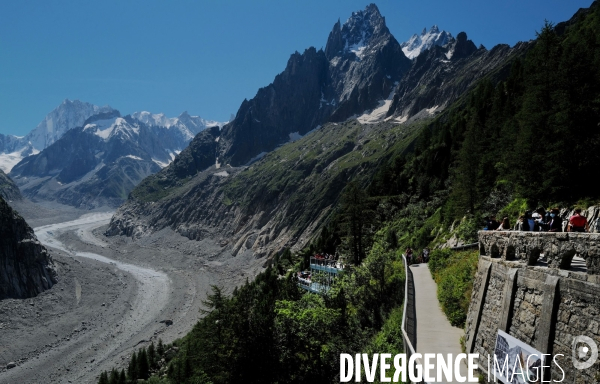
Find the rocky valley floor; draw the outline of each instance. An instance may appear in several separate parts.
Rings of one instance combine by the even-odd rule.
[[[0,383],[95,383],[100,372],[115,367],[125,367],[128,356],[136,349],[160,338],[167,343],[183,336],[198,320],[203,299],[213,283],[230,290],[256,275],[262,268],[265,261],[248,256],[234,258],[214,240],[192,241],[167,229],[135,242],[123,237],[107,237],[103,235],[109,217],[107,213],[82,211],[57,205],[39,205],[27,202],[15,204],[16,208],[35,229],[40,240],[47,245],[58,268],[59,282],[51,289],[34,298],[21,300],[9,299],[0,301]],[[9,362],[14,362],[17,366],[7,369]],[[163,320],[171,320],[173,325],[167,326]]]

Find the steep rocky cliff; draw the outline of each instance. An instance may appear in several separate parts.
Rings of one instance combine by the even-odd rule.
[[[7,176],[0,168],[0,197],[6,200],[20,200],[22,197],[20,192],[17,186],[10,177]]]
[[[284,71],[275,77],[273,83],[259,90],[253,99],[243,101],[234,120],[223,127],[218,144],[219,162],[236,166],[244,165],[262,153],[271,151],[294,137],[303,135],[328,121],[340,122],[355,114],[359,114],[368,109],[375,107],[380,100],[387,98],[396,83],[410,67],[411,63],[404,54],[399,44],[386,27],[384,19],[375,5],[371,4],[364,10],[354,13],[342,26],[338,20],[329,36],[325,51],[311,47],[301,54],[297,52],[291,56]]]
[[[11,298],[26,298],[34,296],[47,289],[51,288],[57,281],[57,274],[51,258],[47,251],[38,241],[32,229],[21,216],[17,213],[0,197],[0,299]]]
[[[328,91],[324,95],[324,100],[330,100],[334,108],[330,121],[343,121],[352,116],[363,112],[374,107],[379,101],[387,98],[393,89],[394,85],[402,78],[411,66],[411,62],[404,54],[401,46],[388,29],[383,18],[375,5],[371,4],[363,11],[355,12],[342,26],[338,20],[329,36],[325,52],[329,65],[330,82]],[[328,97],[328,93],[334,98]]]
[[[477,48],[473,42],[467,38],[467,34],[461,31],[455,39],[445,46],[434,45],[428,50],[420,54],[414,61],[413,65],[396,87],[393,100],[387,114],[388,118],[393,116],[397,122],[405,122],[412,118],[428,117],[438,113],[450,105],[485,76],[498,80],[506,76],[514,58],[522,57],[532,45],[532,43],[518,43],[513,47],[503,44],[498,45],[489,51],[483,47]]]

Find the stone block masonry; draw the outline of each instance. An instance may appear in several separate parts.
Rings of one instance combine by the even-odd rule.
[[[516,260],[524,262],[528,265],[536,265],[541,254],[543,254],[549,268],[569,269],[573,258],[576,254],[585,260],[588,275],[600,275],[600,233],[571,233],[563,232],[559,233],[537,232],[505,231],[479,231],[480,254],[509,261]]]
[[[577,370],[572,363],[572,344],[575,337],[580,335],[591,337],[600,348],[600,271],[598,267],[600,235],[590,234],[515,232],[483,232],[479,234],[480,246],[480,258],[478,270],[475,277],[473,291],[465,328],[467,353],[480,353],[480,366],[487,379],[488,356],[493,356],[497,333],[499,329],[544,353],[565,355],[557,359],[565,374],[565,383],[594,383],[600,380],[600,360],[587,370]],[[570,269],[571,261],[575,255],[585,259],[587,271],[578,272]],[[553,364],[551,373],[553,379],[560,380],[562,372]]]

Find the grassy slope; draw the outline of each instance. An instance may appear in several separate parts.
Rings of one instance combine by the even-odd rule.
[[[329,208],[335,206],[344,187],[350,180],[356,180],[366,188],[379,164],[408,149],[428,121],[404,126],[389,122],[363,126],[354,119],[343,123],[330,123],[294,142],[283,145],[249,167],[235,168],[223,167],[230,175],[221,186],[208,185],[201,188],[219,188],[223,195],[221,209],[233,206],[239,208],[243,217],[248,217],[265,212],[270,217],[275,217],[278,226],[291,228],[298,235],[314,222],[322,223],[330,212]],[[143,202],[157,202],[168,205],[177,203],[183,195],[200,185],[205,177],[204,172],[192,177],[176,178],[166,169],[143,181],[131,194],[132,200]]]
[[[225,203],[238,205],[249,213],[282,203],[292,206],[290,226],[303,228],[320,215],[323,210],[337,202],[341,191],[349,180],[355,180],[366,186],[369,182],[377,166],[394,155],[406,150],[424,124],[406,126],[389,123],[383,123],[375,125],[362,125],[354,119],[341,124],[330,124],[295,142],[283,146],[267,155],[259,162],[242,172],[224,187]]]

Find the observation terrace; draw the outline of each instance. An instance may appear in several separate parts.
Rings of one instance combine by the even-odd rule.
[[[506,261],[516,261],[524,263],[529,266],[546,266],[551,269],[574,270],[585,272],[589,275],[600,275],[600,233],[592,233],[558,232],[559,233],[543,232],[499,231],[479,231],[479,250],[481,256],[487,256],[493,259],[500,259]]]
[[[327,292],[330,288],[333,281],[337,276],[339,272],[343,270],[344,265],[339,262],[339,260],[334,260],[317,257],[310,257],[310,278],[297,277],[299,286],[313,293],[320,293]]]

